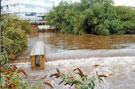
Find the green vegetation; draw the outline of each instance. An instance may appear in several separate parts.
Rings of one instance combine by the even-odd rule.
[[[6,56],[7,54],[9,58],[9,55],[11,55],[13,59],[13,56],[19,53],[23,48],[27,46],[27,35],[31,33],[32,31],[30,25],[28,21],[22,21],[16,18],[10,18],[7,16],[2,16],[1,29],[2,29],[1,36],[2,39],[1,42],[2,40],[1,45],[1,49],[2,55]]]
[[[2,19],[1,26],[2,31],[1,38],[1,52],[0,59],[1,67],[0,65],[1,75],[0,88],[5,89],[41,89],[40,86],[41,85],[47,85],[51,87],[52,87],[50,83],[41,81],[37,82],[35,86],[29,84],[20,74],[21,73],[23,73],[26,77],[27,75],[27,74],[24,69],[17,68],[15,65],[9,63],[8,59],[15,59],[15,55],[17,55],[23,48],[27,46],[27,34],[28,36],[31,32],[32,33],[31,27],[28,21],[22,21],[16,18],[11,18],[7,16],[2,16],[1,19]]]
[[[61,79],[61,83],[60,81],[59,85],[63,83],[65,84],[63,85],[68,85],[69,86],[68,89],[94,89],[96,85],[96,83],[100,82],[98,83],[104,82],[102,78],[104,77],[108,77],[104,75],[99,75],[97,71],[96,74],[96,76],[91,76],[90,78],[90,73],[87,73],[87,74],[83,72],[80,68],[77,68],[72,71],[74,72],[69,75],[62,73],[57,69],[56,68],[57,71],[58,72],[49,76],[51,77],[55,76],[55,78]],[[77,76],[78,75],[80,76]]]
[[[18,68],[15,66],[17,65],[11,64],[8,63],[8,59],[7,56],[3,56],[2,54],[1,60],[2,58],[1,63],[1,67],[0,65],[1,71],[1,75],[0,88],[3,89],[42,89],[41,86],[47,85],[51,88],[52,88],[54,87],[50,84],[52,83],[41,81],[38,82],[34,85],[29,84],[21,74],[22,73],[26,76],[28,76],[24,69]]]
[[[116,34],[131,34],[135,33],[135,10],[134,10],[129,7],[119,6],[115,7],[112,1],[113,0],[81,0],[81,2],[77,2],[75,3],[63,1],[57,6],[53,8],[53,9],[48,15],[46,19],[48,22],[48,24],[55,26],[57,30],[63,33],[80,34],[88,33],[89,34],[109,35]]]

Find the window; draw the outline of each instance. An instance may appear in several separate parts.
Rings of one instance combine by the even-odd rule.
[[[25,4],[25,6],[24,4],[25,8],[35,8],[36,6],[35,5]]]
[[[34,12],[28,12],[30,13],[26,13],[25,16],[35,16],[37,14]]]
[[[3,6],[1,6],[1,9],[3,9]]]

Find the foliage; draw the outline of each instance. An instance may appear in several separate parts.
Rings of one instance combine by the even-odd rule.
[[[14,89],[12,88],[19,89],[25,89],[26,85],[27,87],[28,85],[25,81],[25,80],[20,78],[19,75],[20,74],[16,72],[18,71],[14,72],[10,72],[8,73],[6,72],[1,74],[2,78],[1,79],[1,88],[6,89]]]
[[[102,35],[120,34],[131,33],[135,33],[135,10],[132,9],[128,7],[123,6],[121,7],[115,7],[113,4],[112,0],[82,0],[79,2],[74,3],[70,2],[62,1],[59,5],[53,8],[53,9],[48,15],[46,19],[48,23],[48,24],[53,25],[55,26],[57,30],[63,33],[82,34],[87,33],[91,34],[92,33]]]
[[[21,22],[22,28],[22,30],[24,30],[26,34],[31,34],[32,32],[30,24],[28,21],[25,20]]]
[[[9,64],[2,61],[1,70],[1,75],[0,88],[5,89],[42,89],[41,86],[46,85],[47,85],[51,88],[53,88],[52,84],[48,82],[45,82],[41,81],[37,82],[35,86],[29,84],[20,74],[21,73],[22,73],[26,76],[28,76],[24,69],[22,69],[18,68],[14,65]],[[5,58],[4,56],[4,59],[1,60],[4,60]],[[8,58],[5,59],[7,59],[8,62]]]
[[[55,78],[59,78],[63,80],[59,83],[59,85],[63,83],[65,84],[63,85],[69,85],[69,89],[74,89],[72,88],[77,89],[94,89],[95,87],[96,80],[97,81],[99,81],[99,84],[102,80],[103,82],[102,77],[107,77],[104,75],[99,75],[97,71],[96,74],[97,75],[90,78],[89,74],[86,74],[83,72],[82,71],[80,68],[77,68],[73,70],[75,75],[71,74],[69,75],[65,75],[67,74],[61,73],[57,68],[57,73],[51,75],[50,77],[56,76],[55,77]],[[75,74],[77,74],[81,77],[75,77],[78,75]],[[75,71],[78,71],[78,73],[75,73]]]
[[[48,82],[39,81],[35,86],[29,84],[25,79],[20,76],[20,73],[23,73],[26,77],[27,75],[27,74],[24,69],[19,69],[14,65],[12,65],[8,63],[8,59],[15,59],[15,55],[19,53],[26,45],[27,47],[27,35],[31,33],[32,31],[30,25],[28,21],[22,21],[16,18],[11,18],[7,16],[2,16],[1,29],[2,29],[1,33],[1,53],[0,57],[1,67],[1,75],[0,88],[5,89],[41,89],[40,86],[44,84],[50,86],[52,88],[54,87]]]
[[[29,84],[25,79],[20,76],[21,71],[23,74],[24,70],[20,69],[22,70],[18,69],[14,72],[10,71],[3,72],[1,75],[1,81],[0,85],[2,89],[42,89],[41,86],[46,85],[50,86],[50,88],[52,88],[54,87],[50,84],[52,83],[40,81],[35,84],[35,86]]]
[[[123,30],[128,34],[135,33],[135,10],[133,10],[129,7],[120,6],[116,7],[116,10],[117,14],[122,22],[123,24]]]
[[[2,17],[1,27],[2,31],[1,34],[2,32],[1,37],[2,38],[1,42],[2,40],[1,44],[2,42],[1,47],[1,51],[3,54],[4,55],[8,55],[12,54],[15,55],[23,49],[27,44],[27,34],[29,34],[33,31],[30,29],[30,23],[29,25],[28,21],[22,21],[16,18],[10,18],[7,16],[2,16],[1,19]]]
[[[7,64],[8,62],[8,58],[6,54],[7,53],[1,53],[0,59],[1,59],[0,63],[1,61],[1,65]]]

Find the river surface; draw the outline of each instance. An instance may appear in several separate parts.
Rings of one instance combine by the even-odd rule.
[[[26,57],[29,58],[29,55],[35,43],[39,41],[43,41],[45,44],[45,51],[46,59],[49,61],[57,60],[62,59],[84,58],[91,57],[98,57],[115,56],[135,56],[135,34],[131,35],[120,35],[102,36],[89,34],[81,35],[65,34],[53,32],[45,32],[43,33],[35,33],[32,35],[28,37],[28,47],[25,49],[24,50],[18,58],[22,57],[22,58]]]
[[[32,70],[30,66],[31,66],[30,62],[19,64],[18,63],[17,67],[25,69],[28,75],[26,79],[30,84],[35,85],[37,81],[51,81],[50,75],[56,73],[56,68],[60,69],[63,73],[69,74],[73,73],[72,69],[80,67],[85,73],[90,72],[90,76],[95,75],[95,71],[96,71],[100,74],[106,75],[107,77],[103,79],[104,83],[100,84],[96,84],[96,85],[95,89],[134,89],[135,87],[135,39],[135,35],[116,35],[108,36],[88,35],[78,35],[64,34],[52,32],[46,32],[44,33],[36,33],[28,37],[28,46],[22,53],[20,57],[28,58],[29,60],[29,55],[35,43],[39,41],[43,41],[45,44],[45,56],[47,61],[50,61],[45,63],[45,69],[43,70]],[[63,84],[59,86],[55,89],[67,89],[67,87]],[[58,83],[61,81],[55,78],[55,82]],[[44,89],[50,89],[46,85]]]

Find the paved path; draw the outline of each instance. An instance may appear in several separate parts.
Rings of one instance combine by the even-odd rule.
[[[104,78],[104,83],[100,84],[97,84],[95,89],[135,89],[135,57],[101,57],[99,58],[94,58],[76,59],[77,60],[72,59],[68,60],[61,60],[49,62],[46,63],[46,68],[43,70],[36,70],[34,71],[30,69],[30,64],[28,63],[24,63],[18,64],[18,67],[25,68],[28,74],[28,75],[27,79],[29,83],[34,84],[38,81],[41,80],[47,81],[51,81],[49,77],[49,75],[55,73],[56,71],[55,69],[57,68],[61,70],[63,72],[68,74],[71,73],[72,69],[76,68],[77,67],[81,68],[84,72],[89,72],[93,75],[94,75],[96,70],[97,72],[98,70],[99,74],[103,74],[107,76],[107,78]],[[66,85],[65,88],[62,84],[61,86],[59,86],[55,89],[68,89]],[[56,82],[59,82],[59,80],[56,80]],[[95,66],[93,65],[98,65],[100,66]],[[50,88],[46,88],[44,89],[48,89]]]

